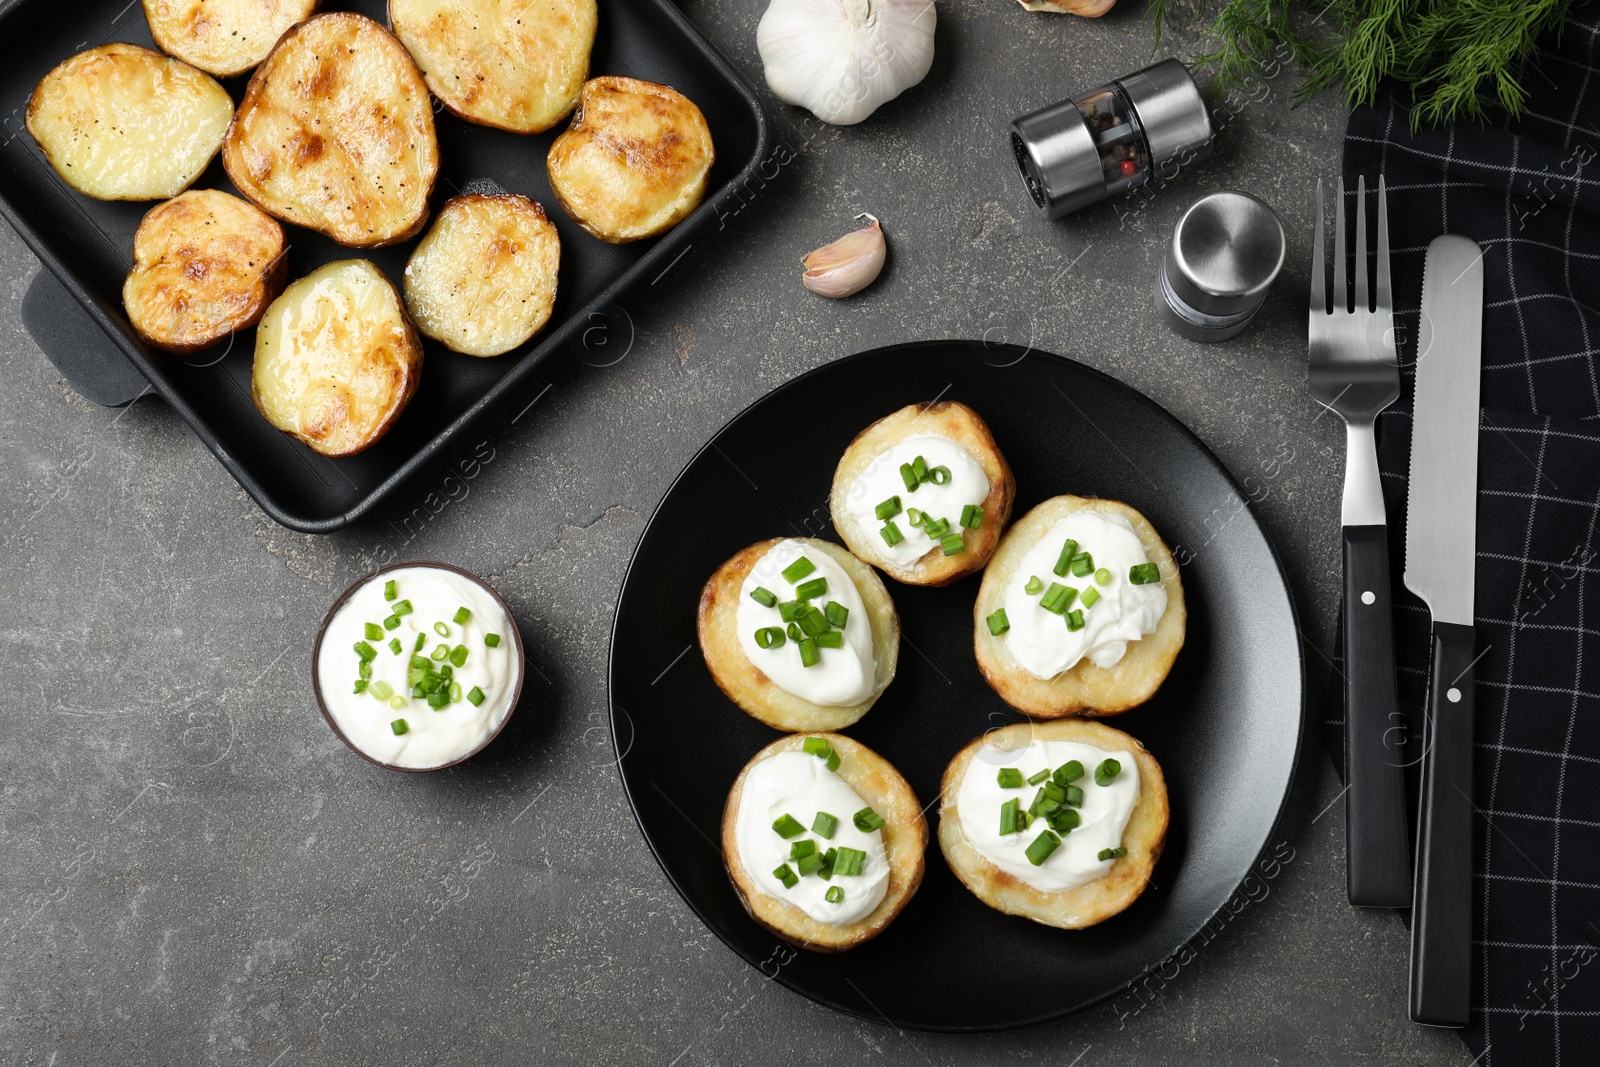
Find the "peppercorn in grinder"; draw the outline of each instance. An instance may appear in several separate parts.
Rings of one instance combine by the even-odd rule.
[[[1031,196],[1048,218],[1054,219],[1146,184],[1154,175],[1170,180],[1184,167],[1210,154],[1214,133],[1208,109],[1188,69],[1177,59],[1168,59],[1078,96],[1016,119],[1011,125],[1011,143],[1018,165]]]

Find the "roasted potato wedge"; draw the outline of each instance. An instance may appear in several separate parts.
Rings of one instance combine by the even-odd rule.
[[[867,613],[877,669],[870,697],[850,706],[819,705],[782,688],[752,662],[741,641],[738,619],[744,581],[767,552],[786,539],[776,538],[749,546],[724,563],[705,584],[698,609],[697,628],[699,645],[715,682],[734,703],[757,719],[777,729],[789,731],[840,729],[861,719],[895,678],[900,630],[896,609],[876,572],[839,546],[817,539],[796,539],[808,549],[827,555],[851,579]]]
[[[398,419],[418,386],[423,357],[420,339],[406,317],[397,291],[377,267],[364,259],[331,263],[289,286],[267,310],[257,329],[252,391],[257,408],[271,424],[326,456],[347,456],[361,451],[379,440]]]
[[[924,873],[928,828],[916,795],[898,771],[874,751],[842,735],[829,732],[789,735],[763,748],[743,769],[734,784],[725,807],[721,835],[726,870],[744,907],[755,921],[778,936],[798,946],[820,952],[841,952],[859,946],[881,933],[903,909],[920,886]],[[890,873],[886,894],[871,912],[854,923],[832,924],[816,920],[800,908],[763,890],[745,867],[738,843],[737,822],[746,781],[753,767],[779,753],[802,751],[807,737],[821,737],[841,757],[836,774],[886,822],[881,831]],[[854,813],[840,813],[840,819],[849,819]]]
[[[370,248],[398,243],[420,232],[428,217],[428,201],[438,174],[439,153],[429,92],[408,52],[387,30],[369,18],[346,11],[314,16],[287,31],[252,77],[223,147],[224,166],[243,196],[282,220],[317,231],[349,247]]]
[[[134,328],[146,342],[159,349],[180,354],[203,350],[237,331],[255,325],[283,287],[286,275],[285,234],[278,222],[245,201],[217,190],[191,190],[152,209],[144,218],[134,237],[134,265],[123,287],[124,307]]]
[[[1162,850],[1169,821],[1168,795],[1160,765],[1135,738],[1101,723],[1081,720],[1064,720],[1046,723],[1024,722],[993,731],[970,742],[949,764],[942,781],[938,839],[948,866],[969,890],[991,908],[1057,928],[1078,929],[1094,925],[1126,909],[1144,890]],[[1138,764],[1139,794],[1120,841],[1128,855],[1113,861],[1109,874],[1071,889],[1047,892],[1025,882],[994,864],[967,841],[961,825],[957,799],[961,783],[976,754],[987,744],[1009,751],[1025,747],[1034,739],[1075,741],[1105,750],[1130,752]],[[995,768],[984,764],[977,773],[994,774]]]
[[[482,357],[498,356],[523,344],[549,321],[556,294],[560,255],[560,238],[539,204],[520,195],[473,195],[454,197],[443,206],[433,226],[414,251],[403,275],[406,306],[420,332],[461,353]]]
[[[153,40],[163,51],[217,77],[231,77],[245,73],[263,61],[284,32],[313,13],[319,0],[142,0]]]
[[[1033,717],[1048,718],[1074,714],[1094,716],[1120,713],[1147,701],[1162,684],[1185,641],[1186,607],[1176,561],[1156,530],[1137,510],[1121,502],[1067,495],[1042,502],[1010,528],[987,567],[975,605],[975,648],[978,664],[987,681],[1009,705]],[[1039,678],[1022,667],[1010,653],[1004,636],[991,635],[985,619],[1004,603],[1006,592],[1025,555],[1065,516],[1080,509],[1120,515],[1129,521],[1145,550],[1148,560],[1159,567],[1168,603],[1154,631],[1129,644],[1123,657],[1112,668],[1103,668],[1084,658],[1067,671],[1048,679]]]
[[[674,88],[625,77],[605,76],[585,83],[573,124],[553,142],[547,162],[551,185],[563,209],[591,234],[610,243],[624,243],[660,235],[691,214],[704,197],[715,154],[710,130],[699,108]]]
[[[527,135],[549,129],[573,110],[587,75],[598,22],[596,0],[557,0],[533,5],[523,0],[389,0],[390,24],[424,73],[429,88],[452,113],[471,122]]]
[[[28,106],[25,124],[55,171],[74,189],[101,200],[154,200],[172,198],[192,184],[216,156],[234,112],[232,100],[217,80],[182,62],[138,46],[116,43],[81,52],[50,71],[38,84]]]
[[[830,499],[831,517],[841,538],[854,554],[900,581],[910,585],[943,586],[982,569],[996,549],[1011,513],[1016,488],[1012,472],[983,419],[967,405],[951,401],[909,405],[871,424],[854,439],[841,458],[834,477]],[[907,565],[889,557],[881,532],[884,525],[870,511],[872,505],[898,494],[905,508],[926,507],[927,498],[936,491],[924,485],[918,493],[906,492],[896,464],[880,463],[895,446],[906,439],[931,435],[952,441],[980,467],[988,482],[988,492],[979,505],[985,510],[978,529],[963,529],[959,524],[959,508],[943,516],[964,540],[964,550],[947,556],[937,542],[927,542],[927,551]],[[893,519],[908,541],[915,533],[903,512]],[[868,512],[852,506],[863,493]]]

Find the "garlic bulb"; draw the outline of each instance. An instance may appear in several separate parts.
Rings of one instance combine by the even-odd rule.
[[[806,269],[801,281],[810,290],[826,297],[841,298],[855,294],[871,284],[880,274],[886,260],[886,242],[877,217],[864,213],[856,217],[870,219],[870,224],[810,253],[801,260]]]
[[[807,108],[822,121],[840,125],[857,124],[883,104],[924,79],[932,65],[936,16],[933,0],[773,0],[759,23],[757,41],[769,86],[782,101]]]
[[[1038,11],[1075,14],[1086,17],[1098,17],[1109,11],[1115,4],[1116,0],[1018,0],[1022,7],[1031,11]]]

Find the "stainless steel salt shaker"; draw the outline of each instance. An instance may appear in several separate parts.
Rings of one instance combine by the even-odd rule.
[[[1171,329],[1190,340],[1209,342],[1227,340],[1245,329],[1258,311],[1281,270],[1286,254],[1286,239],[1281,220],[1271,207],[1248,193],[1229,191],[1208,195],[1191,206],[1180,219],[1160,265],[1155,284],[1156,304]]]

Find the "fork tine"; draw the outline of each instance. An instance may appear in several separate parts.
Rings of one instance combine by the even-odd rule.
[[[1368,301],[1368,266],[1367,261],[1368,239],[1365,184],[1363,175],[1358,177],[1357,201],[1355,226],[1356,230],[1355,239],[1354,306],[1357,313],[1368,313],[1370,309]]]
[[[1313,260],[1311,271],[1310,307],[1312,315],[1329,313],[1328,294],[1324,269],[1325,250],[1324,243],[1324,205],[1322,180],[1318,178],[1314,199],[1314,212],[1315,222]]]
[[[1392,300],[1390,266],[1390,253],[1386,199],[1386,185],[1384,177],[1380,174],[1378,184],[1377,244],[1376,263],[1376,300],[1377,310],[1381,313],[1392,312]]]
[[[1333,285],[1333,297],[1332,306],[1337,311],[1349,311],[1349,283],[1346,250],[1345,197],[1345,188],[1342,176],[1337,181],[1337,198],[1335,204],[1335,245],[1332,271]]]

